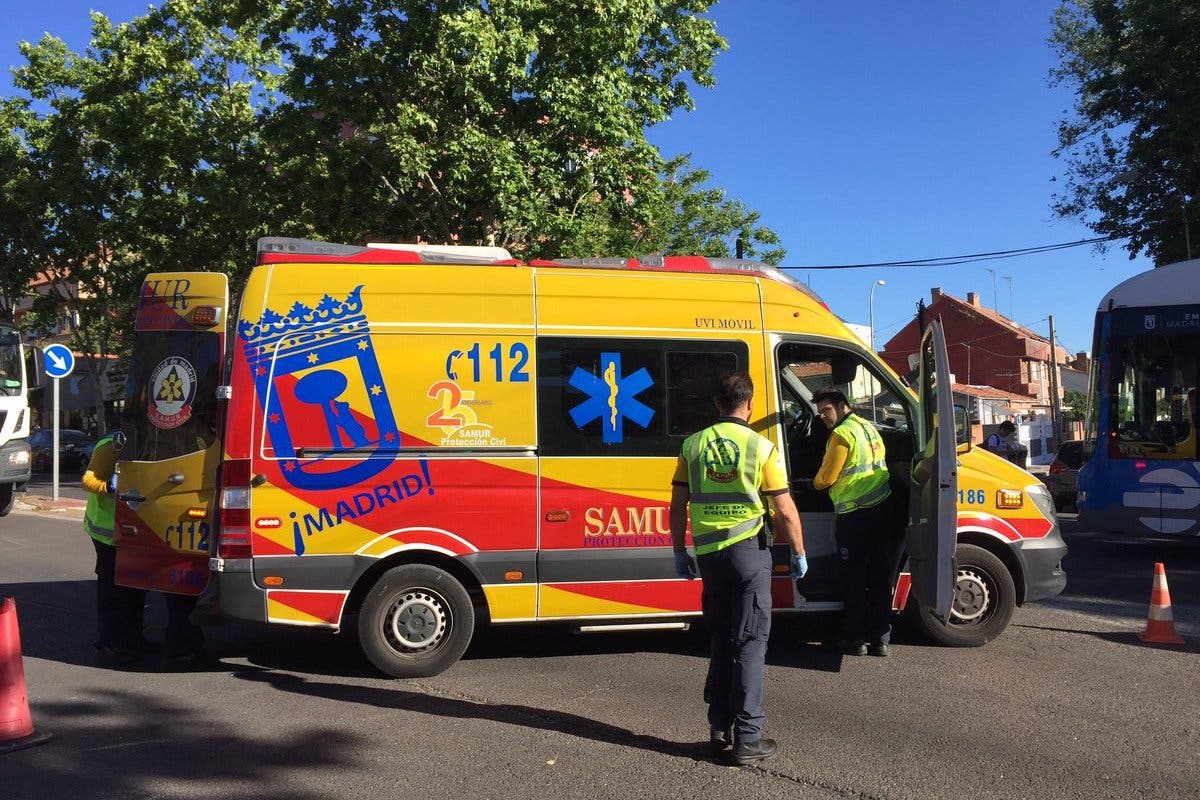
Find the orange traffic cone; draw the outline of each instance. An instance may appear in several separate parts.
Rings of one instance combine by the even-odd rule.
[[[11,598],[5,598],[0,609],[0,754],[44,743],[52,737],[48,734],[40,733],[34,728],[28,706],[15,601]]]
[[[1177,635],[1174,625],[1170,599],[1164,564],[1158,561],[1155,566],[1155,572],[1146,630],[1137,636],[1142,641],[1147,643],[1180,645],[1185,644],[1185,640]]]

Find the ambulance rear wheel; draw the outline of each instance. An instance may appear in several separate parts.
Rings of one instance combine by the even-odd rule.
[[[409,564],[393,568],[385,573],[366,595],[359,615],[358,630],[360,645],[368,660],[383,673],[398,678],[425,677],[441,673],[461,657],[471,640],[474,628],[474,609],[468,593],[457,579],[443,569],[423,564]]]
[[[949,623],[943,623],[925,608],[918,608],[914,601],[912,616],[920,629],[938,643],[949,646],[972,647],[983,645],[1000,635],[1009,623],[1016,607],[1016,592],[1013,579],[1008,569],[998,557],[980,546],[959,543],[956,550],[957,572],[953,603]]]

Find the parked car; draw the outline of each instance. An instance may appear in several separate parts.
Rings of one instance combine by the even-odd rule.
[[[1048,473],[1041,476],[1042,480],[1052,495],[1056,510],[1064,512],[1068,507],[1074,509],[1077,497],[1076,479],[1078,471],[1084,461],[1083,441],[1073,440],[1062,443],[1049,467]]]
[[[85,470],[95,444],[94,439],[84,432],[72,429],[59,429],[59,466],[61,474],[75,473],[80,475]],[[49,472],[53,465],[53,429],[45,428],[35,431],[30,438],[30,445],[32,453],[32,467],[34,472]]]

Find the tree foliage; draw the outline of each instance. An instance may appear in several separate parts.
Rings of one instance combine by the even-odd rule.
[[[622,255],[649,231],[674,222],[664,218],[679,190],[657,150],[645,138],[645,129],[693,106],[689,83],[711,87],[713,60],[725,44],[704,12],[709,0],[584,0],[567,4],[551,0],[462,0],[433,4],[420,0],[313,0],[295,5],[278,32],[289,66],[282,88],[287,98],[268,122],[287,184],[305,187],[300,216],[305,228],[341,240],[367,238],[491,244],[507,247],[519,256]]]
[[[237,277],[253,263],[253,242],[262,235],[300,236],[353,243],[378,240],[501,245],[522,257],[628,255],[667,251],[730,255],[736,238],[745,240],[748,255],[775,261],[783,255],[778,238],[742,202],[729,198],[684,156],[668,162],[646,138],[646,129],[693,108],[692,89],[713,85],[712,66],[725,43],[705,13],[712,0],[376,0],[170,0],[121,25],[94,12],[89,46],[77,54],[52,35],[20,47],[26,62],[14,71],[17,94],[0,102],[0,292],[12,298],[38,274],[54,288],[39,301],[38,314],[47,327],[65,315],[76,321],[70,344],[101,362],[128,342],[130,311],[144,273],[159,270],[215,270]]]
[[[1156,264],[1169,263],[1200,255],[1200,98],[1194,89],[1200,81],[1200,6],[1190,0],[1084,0],[1062,4],[1055,13],[1051,42],[1061,61],[1052,74],[1054,82],[1071,87],[1076,95],[1074,110],[1059,124],[1057,154],[1066,161],[1065,186],[1054,202],[1057,215],[1082,219],[1097,233],[1125,239],[1130,257],[1145,252]]]
[[[1073,420],[1080,421],[1086,418],[1088,407],[1088,397],[1085,393],[1075,390],[1069,390],[1064,393],[1062,405],[1065,418],[1069,420]]]
[[[33,277],[47,289],[33,304],[33,329],[58,330],[66,320],[71,347],[88,355],[82,367],[91,374],[99,402],[100,377],[108,360],[126,344],[131,312],[143,275],[152,270],[199,269],[231,271],[245,264],[255,237],[265,232],[270,207],[258,189],[267,175],[253,96],[272,86],[272,53],[257,44],[257,36],[239,28],[232,13],[238,3],[171,1],[131,23],[113,25],[102,15],[93,13],[91,42],[85,53],[75,54],[54,36],[20,46],[27,63],[14,71],[14,84],[24,94],[6,100],[0,110],[10,134],[0,154],[16,168],[7,174],[11,187],[0,210],[0,240],[13,294]]]

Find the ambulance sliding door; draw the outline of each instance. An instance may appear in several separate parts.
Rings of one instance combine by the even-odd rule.
[[[746,368],[748,355],[745,343],[657,339],[539,337],[538,350],[542,520],[539,566],[541,617],[611,616],[667,614],[698,610],[698,582],[675,581],[669,523],[669,486],[683,438],[715,421],[717,415],[711,400],[717,379],[724,371]]]

